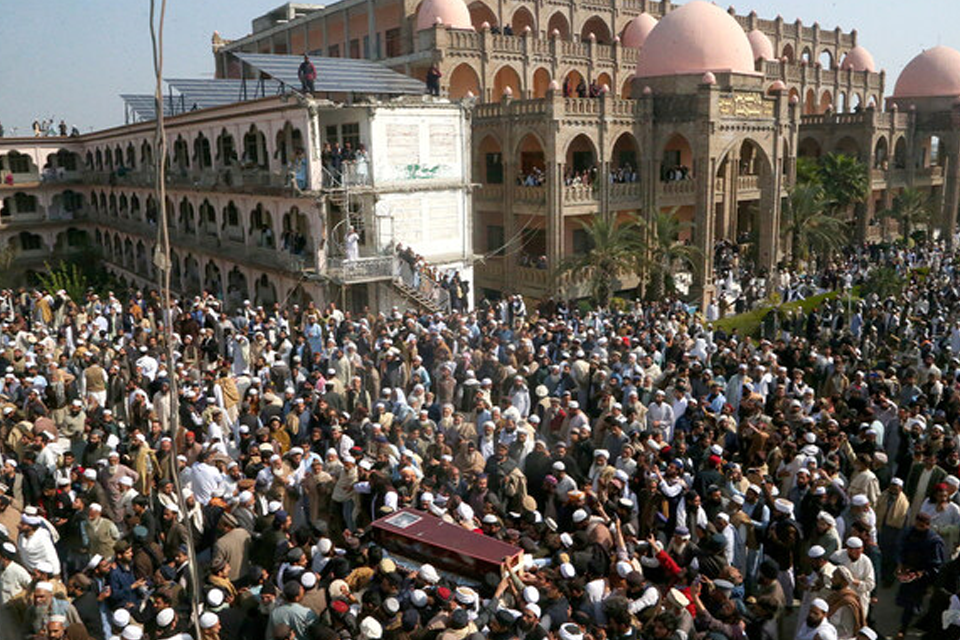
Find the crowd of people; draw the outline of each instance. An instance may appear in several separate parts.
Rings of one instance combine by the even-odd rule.
[[[321,159],[324,170],[323,177],[323,183],[325,187],[330,187],[356,185],[366,185],[369,180],[369,157],[365,146],[361,143],[354,148],[348,140],[342,145],[338,142],[325,142],[321,151]]]
[[[62,118],[57,125],[53,117],[33,121],[32,125],[32,129],[34,137],[76,137],[80,135],[78,127],[69,127]]]
[[[960,527],[960,274],[957,255],[935,245],[913,250],[872,248],[849,252],[845,260],[865,274],[882,263],[898,270],[908,283],[897,299],[868,295],[856,305],[837,305],[781,325],[766,340],[717,329],[677,299],[635,304],[627,310],[580,313],[575,305],[549,300],[532,309],[517,294],[439,315],[395,309],[351,314],[332,304],[229,310],[208,294],[177,300],[165,314],[158,295],[144,292],[72,300],[62,291],[21,290],[0,292],[0,454],[0,636],[13,639],[376,640],[659,640],[730,639],[871,640],[917,628],[931,637],[960,638],[960,560],[955,558]],[[385,552],[370,535],[372,520],[408,507],[515,546],[518,554],[498,573],[462,576]],[[412,268],[418,269],[415,251],[398,247]],[[895,608],[900,623],[880,626]]]

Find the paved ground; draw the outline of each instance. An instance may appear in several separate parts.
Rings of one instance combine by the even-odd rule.
[[[897,589],[897,585],[888,589],[881,588],[878,595],[879,601],[874,607],[872,616],[874,620],[874,630],[878,632],[881,638],[894,639],[898,631],[900,618],[902,611],[895,603]],[[797,617],[795,612],[786,619],[781,629],[783,634],[780,640],[791,640],[794,636],[797,624]],[[922,633],[912,628],[906,637],[912,639],[919,639]]]

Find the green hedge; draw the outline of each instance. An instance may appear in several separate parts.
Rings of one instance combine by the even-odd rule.
[[[714,327],[725,331],[729,334],[736,328],[740,336],[749,336],[759,337],[762,320],[771,310],[778,308],[785,314],[793,314],[796,309],[801,309],[803,314],[807,314],[827,300],[834,299],[840,297],[840,292],[833,291],[825,293],[802,300],[779,305],[769,305],[744,313],[723,318],[714,322]],[[854,288],[853,299],[856,300],[858,295],[858,288]]]

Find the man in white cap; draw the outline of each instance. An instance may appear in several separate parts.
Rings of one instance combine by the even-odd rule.
[[[798,625],[794,640],[824,640],[824,636],[820,635],[821,633],[832,634],[832,638],[836,640],[837,637],[835,628],[827,621],[827,615],[829,607],[826,601],[821,598],[817,598],[812,601],[809,611],[805,617],[798,620]]]
[[[870,603],[871,593],[876,586],[876,579],[873,564],[864,553],[864,543],[859,537],[851,536],[846,540],[845,549],[839,551],[831,558],[832,562],[838,566],[846,567],[850,571],[852,579],[850,587],[858,595],[865,619],[868,615]]]
[[[202,635],[202,640],[219,640],[219,635],[221,627],[219,616],[215,613],[211,611],[205,611],[200,617],[199,621]]]
[[[794,569],[799,559],[801,535],[799,527],[793,519],[794,504],[783,498],[777,498],[774,502],[773,518],[767,529],[766,544],[766,550],[768,555],[777,562],[780,568],[778,579],[783,589],[789,607],[794,593],[795,579]]]
[[[42,525],[43,520],[40,516],[24,513],[21,517],[17,546],[24,566],[28,571],[34,571],[40,563],[45,561],[52,565],[54,575],[60,575],[60,560],[49,530]]]
[[[32,577],[28,571],[16,561],[17,549],[13,542],[7,541],[0,548],[0,605],[5,605],[15,596],[29,587],[32,581]]]
[[[88,508],[88,518],[81,522],[81,529],[88,543],[87,551],[91,554],[103,557],[113,556],[114,546],[121,536],[119,529],[113,521],[102,516],[102,506],[98,503],[92,503]]]

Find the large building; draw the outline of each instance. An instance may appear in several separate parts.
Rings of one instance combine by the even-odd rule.
[[[797,159],[841,151],[870,167],[871,195],[856,217],[859,238],[879,237],[884,228],[877,216],[905,186],[919,187],[933,196],[936,230],[951,238],[956,227],[960,162],[960,53],[942,46],[923,52],[904,69],[889,96],[885,74],[851,32],[741,14],[698,0],[683,4],[637,0],[496,3],[489,0],[344,0],[325,6],[288,4],[254,20],[252,34],[232,41],[213,34],[217,77],[246,86],[280,81],[281,92],[297,82],[279,71],[308,51],[316,62],[353,58],[423,81],[432,67],[440,73],[438,98],[363,101],[318,86],[314,111],[305,101],[272,97],[183,113],[170,119],[168,129],[174,178],[168,203],[177,222],[178,279],[184,291],[217,284],[224,295],[285,299],[293,292],[346,301],[348,307],[385,303],[399,289],[383,279],[387,266],[374,264],[390,242],[408,242],[432,262],[462,269],[480,295],[517,291],[536,298],[583,291],[558,272],[563,258],[588,248],[583,224],[596,216],[623,217],[667,208],[690,224],[683,239],[703,249],[694,292],[709,297],[714,245],[720,241],[739,242],[760,266],[771,267],[786,256],[779,223],[782,200],[795,180]],[[88,226],[114,268],[149,278],[151,237],[148,175],[137,182],[130,167],[148,157],[151,125],[143,122],[40,149],[32,157],[38,173],[50,160],[55,180],[39,184],[37,198],[55,216],[70,206],[85,212]],[[17,235],[22,251],[36,251],[38,234],[47,248],[70,247],[69,224],[43,214],[44,227],[33,229],[38,213],[23,214],[27,190],[6,186],[3,235]],[[350,140],[367,144],[371,157],[370,185],[332,190],[323,182],[323,144]],[[343,233],[353,206],[370,264],[359,270],[340,262]],[[301,143],[309,156],[310,193],[294,194],[280,186],[290,154]],[[292,258],[263,240],[263,227],[271,228],[274,244],[293,228],[308,237],[306,256]],[[245,169],[222,166],[221,137],[245,152]],[[57,171],[60,147],[77,154],[74,170]],[[131,216],[135,195],[148,227],[113,221]],[[7,158],[0,170],[25,163]],[[29,231],[12,226],[29,219]]]

